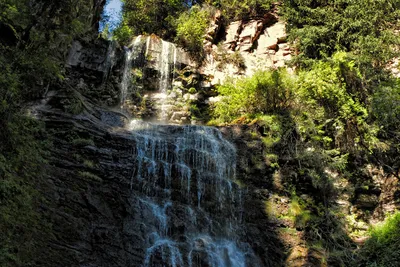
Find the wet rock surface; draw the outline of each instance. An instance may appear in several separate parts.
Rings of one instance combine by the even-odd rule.
[[[273,266],[282,259],[279,250],[279,242],[274,236],[274,232],[265,228],[269,220],[258,206],[264,205],[262,201],[257,202],[252,192],[240,188],[234,181],[236,170],[240,176],[249,170],[242,170],[246,154],[243,149],[238,155],[236,168],[236,148],[224,139],[218,129],[199,126],[159,126],[133,120],[128,128],[123,128],[127,121],[124,115],[117,112],[102,110],[88,103],[88,109],[78,115],[69,115],[55,105],[62,102],[62,95],[58,94],[47,103],[35,108],[33,113],[44,121],[47,129],[54,137],[54,144],[48,164],[48,181],[43,190],[48,203],[44,208],[52,219],[55,234],[48,252],[59,255],[58,262],[43,262],[42,266],[55,266],[61,263],[65,266],[242,266]],[[276,240],[273,246],[266,245],[269,240]],[[221,129],[226,133],[233,129]]]

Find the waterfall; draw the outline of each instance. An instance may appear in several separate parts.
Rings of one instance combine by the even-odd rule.
[[[138,202],[146,220],[146,224],[150,228],[143,263],[143,267],[158,266],[196,266],[233,267],[258,266],[249,245],[240,241],[242,210],[242,202],[241,189],[234,183],[236,164],[236,151],[234,146],[222,137],[221,131],[212,127],[194,126],[158,125],[137,120],[133,120],[128,127],[134,140],[132,148],[132,164],[129,177],[129,182],[132,192],[141,192]]]

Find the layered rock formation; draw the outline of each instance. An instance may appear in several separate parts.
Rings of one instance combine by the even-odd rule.
[[[242,142],[246,132],[239,128],[226,128],[222,130],[229,139],[242,145],[238,154],[233,145],[225,140],[218,129],[199,126],[160,126],[134,120],[129,123],[123,114],[100,109],[88,103],[81,114],[75,116],[64,112],[62,107],[66,96],[59,93],[32,110],[33,114],[45,122],[47,130],[53,132],[54,144],[49,161],[48,181],[42,189],[47,200],[43,208],[51,217],[55,234],[48,249],[49,254],[59,256],[57,260],[45,257],[37,262],[39,266],[257,266],[273,266],[281,260],[280,245],[272,229],[266,230],[269,218],[253,205],[264,205],[252,191],[241,190],[234,180],[236,176],[248,175],[255,170],[249,165],[248,156],[255,151]],[[272,239],[276,242],[267,245]],[[238,157],[236,167],[236,153]]]
[[[286,39],[285,23],[279,19],[277,15],[270,13],[263,18],[246,21],[234,21],[223,27],[223,22],[219,16],[215,16],[214,20],[206,36],[205,49],[208,54],[205,64],[202,69],[202,74],[210,77],[211,85],[222,83],[226,77],[230,77],[251,76],[254,72],[271,68],[285,67],[285,62],[290,61],[292,53]]]
[[[58,86],[59,92],[50,91],[47,99],[31,112],[45,122],[47,130],[54,136],[54,145],[49,158],[47,183],[41,189],[47,200],[42,208],[52,221],[54,232],[47,252],[59,258],[42,256],[37,266],[316,266],[321,259],[307,248],[307,229],[298,226],[284,217],[290,215],[290,200],[283,188],[282,176],[299,180],[297,189],[302,199],[309,200],[316,189],[301,181],[296,162],[287,157],[281,157],[280,162],[286,173],[277,173],[265,156],[268,152],[262,141],[263,133],[261,125],[239,125],[217,129],[198,126],[181,126],[149,124],[136,119],[131,121],[128,116],[179,124],[191,124],[194,120],[191,103],[205,103],[214,85],[228,77],[250,75],[257,70],[280,67],[291,57],[291,50],[286,42],[285,25],[273,14],[261,19],[233,22],[224,29],[218,12],[204,44],[209,54],[205,64],[199,74],[187,55],[173,44],[166,42],[155,36],[138,36],[128,48],[121,48],[116,43],[98,40],[94,42],[75,41],[68,56],[66,79]],[[335,174],[330,174],[340,195],[335,201],[346,215],[363,216],[366,209],[377,218],[399,207],[398,175],[387,175],[382,169],[371,167],[362,175],[369,184],[362,186],[349,186],[349,181],[335,180]],[[231,60],[223,66],[220,53],[242,57],[243,65],[238,68]],[[365,230],[366,224],[348,225]],[[219,37],[222,49],[216,47]]]

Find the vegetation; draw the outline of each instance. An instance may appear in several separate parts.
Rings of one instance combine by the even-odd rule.
[[[222,122],[227,122],[232,120],[245,114],[260,114],[284,109],[288,107],[289,101],[293,96],[292,88],[294,84],[294,80],[284,68],[279,70],[258,72],[251,77],[227,82],[217,87],[218,92],[222,97],[221,101],[217,102],[214,111],[215,117]]]
[[[115,35],[118,40],[126,41],[133,36],[144,34],[156,34],[165,39],[172,39],[176,36],[175,21],[181,13],[188,10],[191,4],[196,4],[195,1],[161,0],[125,0],[123,10],[123,20],[120,26],[116,30]]]
[[[236,1],[220,0],[216,1],[206,0],[191,1],[165,0],[124,0],[123,17],[122,21],[113,34],[115,38],[122,43],[128,43],[133,36],[155,34],[166,40],[174,41],[175,40],[192,54],[192,56],[201,61],[203,53],[203,43],[205,31],[208,25],[210,17],[215,9],[221,10],[226,21],[231,21],[237,19],[247,19],[252,16],[262,16],[266,11],[270,9],[273,1],[269,0],[252,0]],[[103,35],[107,36],[109,32],[105,32]]]
[[[226,50],[220,45],[215,56],[215,59],[219,62],[217,67],[220,71],[221,70],[225,68],[227,64],[231,64],[237,68],[239,72],[245,70],[246,68],[245,60],[239,51],[236,51],[232,53],[230,53]]]
[[[176,22],[176,30],[177,34],[176,39],[181,46],[185,47],[190,54],[196,58],[201,59],[203,56],[203,37],[208,26],[210,18],[210,14],[209,10],[202,9],[198,6],[193,6],[191,9],[185,12],[181,13],[179,17]]]
[[[281,175],[286,189],[284,194],[291,196],[288,215],[297,228],[304,229],[309,247],[324,255],[320,260],[332,265],[347,266],[356,264],[351,253],[355,248],[344,229],[345,219],[334,204],[337,194],[334,184],[334,177],[347,179],[359,187],[365,182],[359,176],[359,170],[370,164],[381,166],[389,173],[397,173],[400,149],[399,106],[400,101],[399,79],[391,76],[386,66],[390,59],[398,55],[400,39],[396,31],[399,27],[399,1],[349,1],[345,0],[331,1],[296,1],[284,1],[281,10],[288,23],[289,37],[298,54],[293,61],[296,71],[290,75],[283,69],[258,72],[252,77],[229,81],[216,88],[222,99],[213,106],[213,123],[246,123],[258,125],[266,149],[265,162]],[[399,250],[399,243],[378,238],[381,232],[374,230],[364,249],[359,253],[364,260],[362,266],[392,266],[390,260],[397,259],[398,255],[390,252]],[[387,226],[393,232],[400,232],[400,225],[391,218]],[[383,250],[390,241],[390,249]]]
[[[359,265],[366,266],[395,266],[400,260],[400,216],[400,212],[398,212],[393,215],[387,218],[387,220],[381,225],[372,228],[371,233],[371,237],[366,243],[359,255]]]
[[[45,1],[11,0],[0,1],[0,130],[0,244],[0,266],[32,266],[37,259],[37,255],[42,248],[39,243],[50,236],[48,222],[39,211],[39,204],[43,201],[36,189],[41,185],[44,175],[44,162],[45,152],[48,142],[38,140],[48,140],[42,125],[35,120],[28,117],[23,107],[29,102],[43,95],[54,83],[63,78],[63,65],[66,53],[73,39],[92,29],[91,23],[87,21],[86,14],[92,10],[91,4],[86,1],[80,0]]]
[[[289,38],[298,54],[293,61],[296,71],[292,74],[283,69],[258,72],[252,77],[230,81],[216,88],[222,99],[213,106],[213,123],[247,123],[258,126],[253,136],[260,135],[266,150],[265,161],[272,170],[281,175],[285,187],[281,193],[291,197],[287,215],[296,228],[303,230],[309,247],[324,253],[324,260],[333,265],[349,266],[354,263],[350,252],[354,248],[343,228],[343,215],[334,207],[337,194],[332,182],[336,176],[346,179],[358,186],[362,183],[358,170],[364,168],[367,163],[375,164],[388,173],[398,173],[400,158],[400,79],[391,76],[386,63],[399,54],[400,1],[366,0],[292,0],[282,2],[281,12],[288,23]],[[24,106],[30,101],[40,98],[55,84],[64,79],[63,65],[66,52],[72,40],[92,30],[86,15],[93,9],[91,1],[77,0],[1,0],[0,5],[0,174],[0,266],[35,266],[34,260],[41,248],[38,244],[52,230],[38,209],[43,200],[37,190],[45,176],[45,149],[51,144],[39,140],[48,140],[42,124],[27,116]],[[203,38],[214,8],[220,9],[226,21],[262,15],[271,8],[272,1],[266,0],[229,1],[125,0],[122,22],[114,33],[116,39],[126,42],[134,35],[155,33],[168,40],[175,40],[197,58],[202,58]],[[382,226],[371,230],[371,237],[357,255],[357,264],[364,266],[393,266],[393,262],[399,262],[400,216],[397,212]],[[92,173],[95,163],[78,155],[76,159],[88,170],[76,172],[83,179],[100,182],[102,178]],[[244,69],[244,62],[239,53],[219,55],[222,62]],[[71,95],[67,112],[78,114],[84,109],[84,102],[76,95]],[[77,148],[95,144],[91,138],[76,138],[70,143]],[[193,104],[189,107],[193,118],[203,119],[203,108]],[[196,89],[190,88],[189,93],[197,93]],[[103,35],[108,36],[107,28]]]
[[[214,6],[221,10],[223,15],[229,20],[241,19],[245,19],[259,15],[262,15],[271,8],[271,6],[274,1],[268,0],[245,0],[241,1],[219,0],[206,0],[205,2],[210,5]]]
[[[344,51],[356,56],[356,63],[360,68],[365,81],[376,81],[382,73],[382,67],[400,51],[392,49],[394,45],[398,45],[400,41],[395,31],[399,27],[400,1],[368,0],[357,1],[345,0],[323,1],[294,0],[284,2],[283,12],[288,23],[290,40],[295,42],[298,52],[297,63],[307,65],[311,60],[320,59],[331,56],[338,51]]]

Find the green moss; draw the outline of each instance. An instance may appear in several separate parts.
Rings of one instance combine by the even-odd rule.
[[[359,264],[362,264],[364,266],[371,266],[394,267],[400,260],[400,212],[397,212],[393,215],[388,217],[385,222],[372,228],[370,232],[371,237],[370,238],[361,249],[359,253]]]
[[[96,175],[90,172],[84,171],[80,171],[79,174],[79,176],[85,179],[97,182],[102,182],[103,180],[103,179]]]
[[[77,139],[73,139],[71,143],[72,143],[72,145],[81,147],[88,146],[93,146],[95,145],[93,140],[91,139],[75,138]]]
[[[92,168],[96,165],[95,164],[93,161],[89,160],[84,160],[83,163],[84,166],[88,168]]]
[[[197,93],[197,90],[193,87],[191,87],[188,91],[188,93],[193,94]]]

